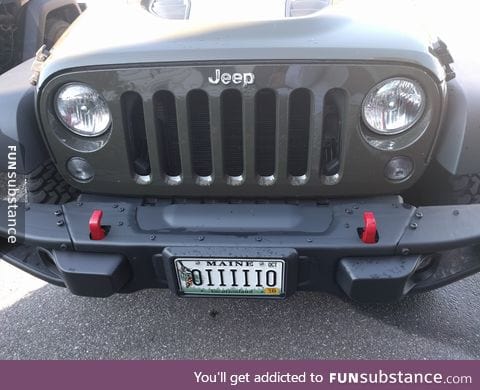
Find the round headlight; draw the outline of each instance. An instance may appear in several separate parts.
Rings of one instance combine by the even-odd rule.
[[[87,137],[92,137],[100,135],[107,131],[111,123],[111,113],[104,98],[95,90],[89,86],[81,83],[71,83],[63,86],[58,92],[56,96],[55,106],[57,115],[63,124],[71,131],[79,135]]]
[[[371,130],[379,134],[386,135],[392,135],[399,134],[409,129],[418,122],[424,112],[425,106],[425,94],[421,86],[415,81],[403,78],[397,78],[384,81],[373,88],[367,95],[363,103],[362,110],[362,114],[364,122]]]

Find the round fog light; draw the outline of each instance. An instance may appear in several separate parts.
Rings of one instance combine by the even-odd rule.
[[[85,159],[78,157],[72,157],[67,163],[67,169],[71,176],[75,178],[76,180],[85,182],[91,180],[94,176],[94,171],[92,167]]]
[[[388,162],[385,168],[385,175],[389,180],[398,182],[405,180],[411,176],[414,170],[414,166],[413,162],[410,158],[406,157],[395,157]]]

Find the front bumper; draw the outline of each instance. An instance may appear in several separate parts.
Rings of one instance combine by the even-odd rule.
[[[218,203],[157,201],[144,204],[141,199],[117,199],[83,196],[82,201],[69,203],[62,206],[33,204],[19,207],[16,216],[16,245],[2,240],[0,251],[6,261],[49,282],[68,287],[74,294],[89,296],[108,296],[116,292],[126,293],[148,288],[168,288],[178,292],[171,264],[176,257],[219,258],[283,258],[287,260],[287,296],[298,290],[315,290],[348,296],[357,301],[372,302],[396,301],[408,294],[433,289],[480,271],[480,205],[456,206],[440,206],[417,208],[404,204],[398,196],[323,202],[274,203],[242,202]],[[364,225],[364,212],[374,212],[378,232],[378,242],[368,245],[361,240],[361,230]],[[91,240],[88,222],[94,210],[103,210],[102,225],[108,233],[103,240]],[[0,235],[6,238],[10,235],[7,202],[0,205],[1,222]]]

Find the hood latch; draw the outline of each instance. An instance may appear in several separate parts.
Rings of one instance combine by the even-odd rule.
[[[39,80],[40,73],[44,63],[48,58],[50,56],[50,52],[44,44],[37,52],[33,63],[31,69],[33,73],[30,79],[30,83],[34,86],[36,86]]]
[[[432,45],[430,49],[431,54],[438,58],[438,59],[443,66],[446,72],[446,81],[450,81],[456,77],[456,73],[451,66],[454,62],[454,60],[445,42],[441,39],[437,39]]]

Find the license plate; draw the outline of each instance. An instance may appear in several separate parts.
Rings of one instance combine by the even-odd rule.
[[[236,296],[280,296],[284,295],[285,261],[281,259],[217,259],[178,258],[174,261],[180,292],[186,295],[213,295]]]

